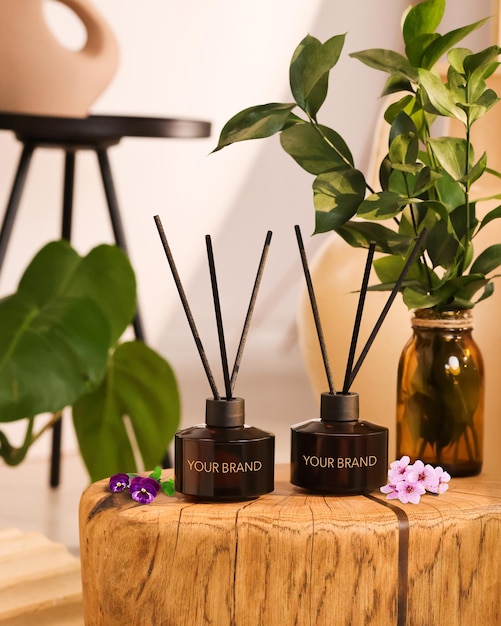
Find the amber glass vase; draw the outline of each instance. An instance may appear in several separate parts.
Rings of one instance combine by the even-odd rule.
[[[442,466],[453,476],[469,476],[478,474],[482,469],[483,453],[484,398],[484,372],[482,355],[472,336],[472,312],[466,310],[441,312],[430,309],[415,310],[412,321],[413,335],[404,348],[399,362],[397,388],[397,458],[408,454],[412,461],[420,459],[425,463]]]

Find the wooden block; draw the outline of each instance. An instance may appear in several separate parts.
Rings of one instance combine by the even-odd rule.
[[[15,529],[0,530],[0,626],[25,626],[33,624],[40,626],[83,626],[82,610],[81,577],[79,560],[70,554],[64,546],[52,542],[40,533],[23,533]]]
[[[105,480],[90,486],[82,496],[80,507],[80,532],[85,626],[122,626],[130,624],[161,624],[165,626],[273,626],[277,625],[354,626],[464,626],[501,624],[501,560],[495,557],[501,541],[501,482],[482,477],[453,479],[450,490],[441,496],[424,496],[419,505],[394,504],[375,492],[367,496],[342,497],[310,495],[288,483],[288,466],[278,466],[275,492],[250,502],[212,504],[193,502],[179,495],[171,498],[160,494],[151,505],[137,505],[127,493],[110,494]]]

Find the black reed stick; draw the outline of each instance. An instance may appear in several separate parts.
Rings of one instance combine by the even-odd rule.
[[[252,316],[257,296],[258,291],[262,277],[266,260],[268,254],[272,236],[272,232],[268,231],[266,236],[264,245],[259,264],[257,273],[252,292],[249,305],[247,312],[233,368],[230,382],[231,390],[233,391],[236,380],[239,370],[245,344],[247,337]]]
[[[232,393],[229,372],[227,354],[225,342],[220,303],[215,266],[211,239],[210,235],[206,235],[206,243],[210,274],[217,327],[222,365],[226,396],[226,400],[232,400]]]
[[[351,375],[358,338],[363,311],[368,285],[373,258],[376,245],[375,242],[370,242],[366,262],[359,298],[355,320],[347,363],[342,393],[347,394],[349,390]]]
[[[423,229],[415,244],[413,249],[406,262],[392,290],[380,316],[377,321],[375,326],[364,347],[352,371],[347,391],[349,390],[378,332],[396,296],[411,265],[419,254],[422,243],[427,233],[427,229]]]
[[[297,224],[295,230],[306,282],[317,333],[326,374],[330,393],[335,394],[335,389],[324,338],[312,282],[300,228]]]
[[[200,337],[185,294],[171,251],[159,216],[157,214],[154,218],[164,249],[180,298],[197,348],[210,386],[215,399],[219,400],[220,396],[215,383]]]

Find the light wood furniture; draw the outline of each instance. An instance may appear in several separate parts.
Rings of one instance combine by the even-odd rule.
[[[63,545],[52,542],[43,535],[35,532],[24,533],[16,529],[0,530],[0,626],[83,626],[80,564],[78,558],[71,555]]]
[[[106,480],[93,484],[82,495],[80,509],[80,535],[85,625],[94,626],[154,625],[159,626],[272,626],[276,625],[321,626],[470,626],[474,624],[501,625],[501,558],[501,481],[483,476],[452,480],[449,492],[440,496],[425,495],[418,505],[396,504],[375,491],[368,496],[339,497],[311,495],[289,484],[289,466],[278,466],[274,492],[249,502],[216,504],[198,503],[177,495],[170,498],[161,493],[151,505],[137,505],[127,493],[110,494]]]

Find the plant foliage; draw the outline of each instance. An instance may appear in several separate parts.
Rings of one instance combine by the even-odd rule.
[[[63,409],[70,406],[81,453],[92,480],[97,480],[118,472],[124,467],[137,469],[132,445],[124,421],[128,418],[145,467],[153,467],[161,460],[177,427],[179,419],[179,398],[174,374],[166,361],[140,341],[117,342],[134,317],[136,306],[136,286],[134,272],[125,254],[117,246],[99,245],[83,258],[65,241],[50,242],[36,255],[22,276],[16,292],[0,300],[0,422],[27,420],[25,440],[20,447],[14,447],[0,430],[0,455],[8,464],[15,465],[22,461],[31,445],[61,416]],[[35,416],[50,414],[44,426],[35,433]]]
[[[495,273],[501,264],[501,244],[492,245],[475,256],[473,241],[482,229],[501,216],[501,205],[491,210],[480,219],[477,211],[482,200],[494,199],[474,197],[474,185],[484,175],[501,176],[488,167],[486,154],[475,154],[471,139],[472,128],[499,100],[486,81],[496,70],[501,49],[496,44],[476,53],[456,45],[487,20],[482,20],[441,35],[437,31],[445,10],[445,0],[425,0],[406,11],[402,26],[404,53],[383,49],[369,49],[349,55],[370,67],[388,74],[382,95],[392,95],[384,116],[388,126],[388,151],[379,166],[379,188],[375,189],[355,165],[350,149],[339,133],[319,122],[319,114],[328,92],[330,73],[339,60],[345,41],[345,35],[337,35],[322,43],[310,34],[304,38],[294,52],[290,65],[290,85],[294,101],[290,103],[272,103],[248,108],[231,118],[222,129],[216,151],[236,142],[279,134],[282,147],[302,168],[314,175],[313,194],[316,219],[315,233],[335,231],[352,246],[367,248],[371,240],[382,255],[373,264],[380,283],[371,289],[390,290],[396,282],[413,242],[425,227],[428,232],[422,255],[414,263],[402,286],[403,300],[409,308],[434,308],[438,310],[468,309],[493,294]],[[440,117],[458,121],[464,131],[461,136],[436,136],[433,125]],[[440,70],[444,54],[447,60],[445,72]]]

